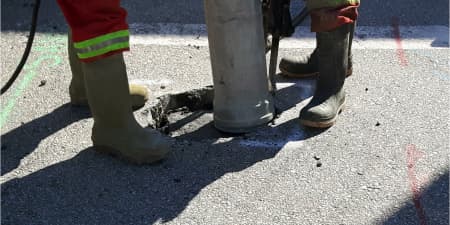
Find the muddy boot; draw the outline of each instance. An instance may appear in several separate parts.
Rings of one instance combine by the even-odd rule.
[[[117,54],[89,63],[81,63],[85,76],[85,81],[89,105],[94,119],[94,126],[92,132],[92,139],[95,150],[100,152],[107,153],[121,157],[133,163],[139,164],[152,163],[161,160],[168,153],[170,145],[169,138],[165,137],[155,130],[142,128],[135,119],[131,109],[126,68],[122,54]]]
[[[70,34],[69,33],[68,40],[68,51],[70,66],[72,73],[72,79],[69,88],[69,92],[72,105],[77,106],[88,106],[88,103],[84,81],[84,74],[81,66],[81,62],[78,58],[76,54]],[[130,88],[131,104],[133,109],[138,109],[145,105],[145,103],[148,99],[148,93],[147,88],[141,85],[130,84],[129,87]]]
[[[344,83],[348,66],[348,57],[350,25],[344,25],[334,30],[327,32],[320,32],[316,34],[317,38],[317,47],[319,63],[319,70],[320,76],[318,77],[317,86],[313,97],[309,104],[302,109],[300,115],[300,123],[305,126],[319,128],[325,128],[333,126],[335,123],[338,115],[342,109],[345,101]]]
[[[314,77],[319,75],[319,62],[318,58],[317,47],[309,56],[297,57],[286,57],[281,59],[279,66],[282,75],[286,77],[293,78],[305,78]],[[346,77],[351,76],[353,71],[352,64],[353,66],[352,59],[352,55],[351,51],[353,36],[355,25],[351,23],[350,27],[351,27],[349,47],[348,49],[349,53],[348,62],[348,67]]]

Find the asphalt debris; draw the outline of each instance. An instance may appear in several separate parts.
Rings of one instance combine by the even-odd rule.
[[[42,87],[46,85],[47,81],[45,80],[41,80],[39,86],[40,87]]]
[[[188,44],[188,47],[192,47],[198,50],[200,49],[200,46],[196,45],[194,45]]]

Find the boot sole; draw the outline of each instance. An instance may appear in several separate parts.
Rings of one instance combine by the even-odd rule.
[[[341,114],[345,107],[345,102],[339,107],[338,112],[334,118],[330,119],[331,120],[317,122],[317,121],[304,120],[300,119],[299,121],[301,125],[308,127],[317,128],[327,128],[331,127],[335,125],[337,121],[337,117]]]
[[[281,74],[283,77],[292,78],[310,78],[315,76],[319,76],[319,72],[318,72],[303,74],[292,73],[280,68]],[[353,73],[353,69],[351,68],[347,70],[347,72],[346,77],[350,77]]]
[[[99,153],[104,154],[111,155],[111,156],[119,158],[132,164],[140,165],[147,164],[153,164],[157,163],[161,161],[165,158],[165,156],[161,156],[157,157],[155,156],[150,159],[142,159],[138,160],[124,155],[118,150],[114,148],[107,146],[102,146],[94,145],[94,150]]]

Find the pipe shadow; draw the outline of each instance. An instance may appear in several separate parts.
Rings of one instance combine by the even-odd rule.
[[[71,124],[83,119],[90,117],[90,112],[88,108],[74,107],[69,104],[65,104],[53,110],[53,112],[24,124],[17,128],[1,136],[2,143],[1,154],[1,176],[17,168],[21,160],[35,150],[41,141],[62,129],[63,129]]]

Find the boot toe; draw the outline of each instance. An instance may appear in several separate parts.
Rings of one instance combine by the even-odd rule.
[[[173,139],[169,138],[154,130],[146,129],[142,136],[140,138],[142,141],[136,149],[131,149],[127,152],[123,153],[127,155],[128,160],[136,164],[149,164],[157,162],[165,158],[170,151],[171,147],[173,143]]]
[[[304,108],[300,113],[300,119],[306,120],[317,121],[317,122],[326,121],[334,118],[336,116],[335,115],[332,108],[325,105],[319,105],[314,107],[308,108]]]
[[[298,69],[297,63],[298,65],[300,60],[294,57],[286,57],[282,58],[279,64],[279,68],[281,71],[292,72],[290,73],[297,71],[295,70],[299,70]]]
[[[313,107],[309,108],[305,108],[301,110],[299,118],[300,124],[304,126],[316,128],[327,128],[333,126],[336,120],[337,115],[331,107],[324,105],[320,105]]]
[[[154,130],[140,128],[143,130],[136,130],[139,132],[124,132],[120,130],[113,131],[111,130],[108,131],[95,129],[93,131],[92,139],[94,144],[94,148],[99,152],[108,154],[122,158],[131,163],[140,165],[141,164],[151,164],[159,161],[165,158],[170,151],[171,146],[173,143],[172,139]]]

